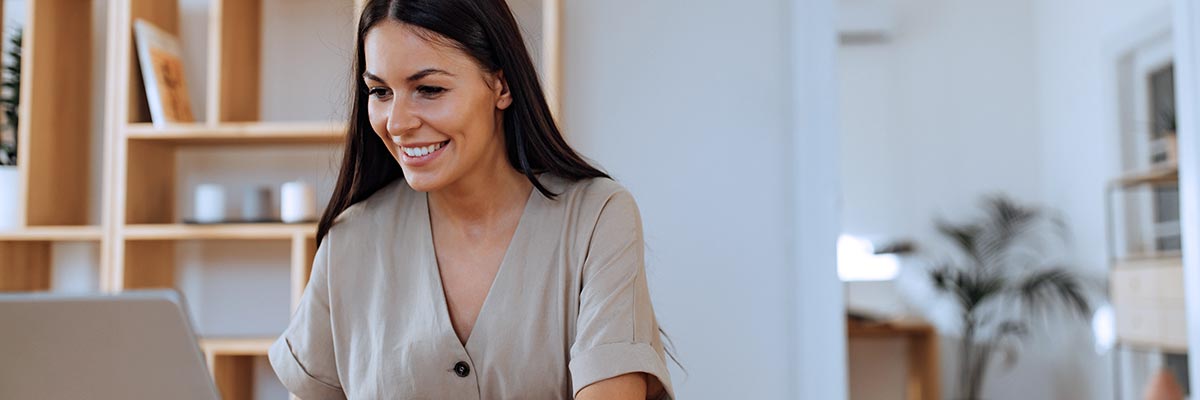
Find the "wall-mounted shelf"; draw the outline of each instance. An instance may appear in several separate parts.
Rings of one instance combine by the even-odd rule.
[[[102,240],[103,234],[102,228],[98,226],[36,226],[13,230],[0,230],[0,241],[34,241],[57,242],[90,241],[97,241]]]
[[[266,356],[270,346],[277,339],[272,337],[256,338],[236,338],[206,337],[199,340],[200,347],[207,356]]]
[[[242,224],[142,224],[127,225],[122,229],[123,237],[127,240],[279,240],[290,240],[299,235],[307,237],[315,237],[316,225],[311,223],[301,224],[267,223],[246,223]]]
[[[1117,188],[1128,188],[1141,185],[1159,185],[1170,184],[1178,182],[1178,169],[1177,165],[1172,164],[1152,168],[1140,171],[1136,171],[1122,175],[1110,182],[1111,185]]]
[[[239,123],[201,124],[176,125],[164,128],[155,128],[151,123],[140,123],[130,124],[125,131],[127,137],[131,140],[153,141],[185,145],[277,145],[300,144],[336,144],[343,140],[345,132],[345,123],[333,122],[243,122]]]

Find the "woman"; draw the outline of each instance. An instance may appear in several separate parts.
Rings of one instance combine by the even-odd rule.
[[[513,15],[503,0],[371,0],[364,8],[358,30],[351,122],[336,191],[317,229],[319,246],[307,288],[289,327],[270,349],[270,362],[287,389],[305,399],[343,398],[532,399],[639,399],[672,397],[672,389],[645,278],[640,217],[631,194],[567,146],[553,120]]]

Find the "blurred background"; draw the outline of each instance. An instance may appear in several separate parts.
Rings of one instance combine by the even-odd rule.
[[[641,207],[647,246],[646,266],[659,323],[671,337],[683,368],[671,365],[677,396],[686,399],[1193,399],[1200,367],[1189,367],[1188,345],[1200,345],[1200,270],[1197,222],[1196,55],[1200,9],[1185,0],[856,0],[656,1],[510,0],[569,142],[631,190]],[[87,293],[172,286],[182,291],[220,390],[227,399],[287,399],[266,358],[266,348],[284,328],[306,280],[315,246],[313,216],[330,198],[346,113],[357,0],[4,0],[0,191],[0,290]],[[140,18],[174,36],[193,119],[164,125],[152,117],[132,26]]]

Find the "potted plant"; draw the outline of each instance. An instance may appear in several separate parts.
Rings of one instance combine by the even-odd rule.
[[[20,210],[17,208],[19,192],[19,175],[17,167],[18,160],[19,136],[17,132],[19,119],[18,112],[20,98],[22,30],[18,27],[9,40],[10,47],[7,52],[0,79],[0,113],[4,119],[0,129],[0,149],[0,228],[11,228],[16,227]]]
[[[953,399],[980,400],[986,372],[996,361],[997,354],[1003,355],[1011,367],[1022,342],[1034,328],[1033,321],[1039,321],[1038,314],[1049,312],[1065,312],[1088,320],[1092,311],[1089,286],[1074,268],[1060,263],[1061,258],[1054,257],[1067,243],[1065,226],[1059,218],[1045,209],[1019,204],[1002,195],[985,200],[986,217],[962,223],[938,222],[938,231],[951,242],[957,254],[939,259],[925,272],[926,282],[932,287],[934,308],[953,310],[961,340],[958,356],[957,392]]]

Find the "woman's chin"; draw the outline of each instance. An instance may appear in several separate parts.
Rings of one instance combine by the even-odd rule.
[[[441,180],[431,174],[413,173],[406,171],[404,173],[404,177],[409,186],[416,191],[423,192],[429,192],[434,191],[443,186]]]

